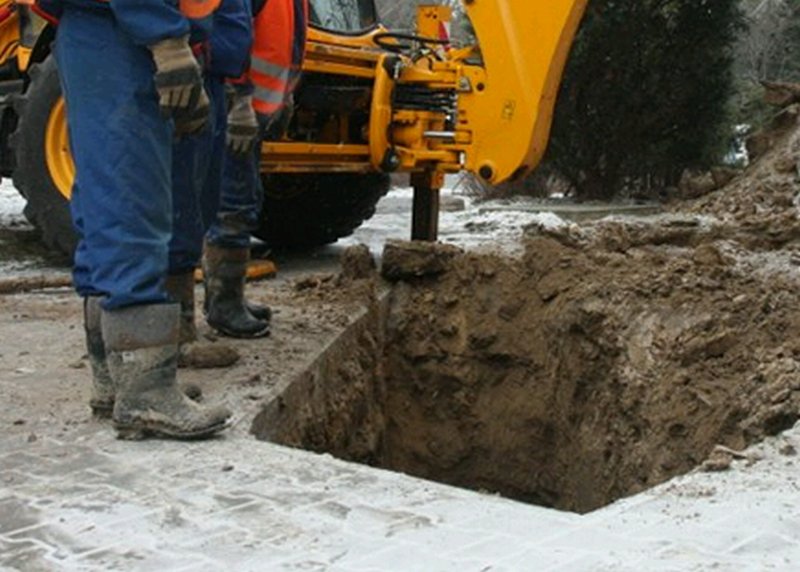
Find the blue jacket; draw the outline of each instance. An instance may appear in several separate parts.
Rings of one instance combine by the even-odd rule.
[[[167,0],[110,0],[106,2],[95,0],[39,0],[39,7],[58,19],[65,5],[94,10],[110,10],[118,26],[137,44],[148,46],[167,38],[183,36],[190,33],[190,23],[179,10],[177,1]]]
[[[250,0],[222,0],[220,6],[213,16],[213,25],[210,37],[210,59],[207,71],[215,75],[232,78],[237,78],[243,74],[248,65],[253,38],[252,14],[250,8]]]
[[[211,57],[208,63],[210,73],[225,77],[238,77],[246,70],[252,43],[252,17],[250,0],[223,0],[214,15],[201,21],[189,21],[179,12],[176,1],[164,0],[111,0],[107,2],[96,0],[38,0],[38,7],[56,19],[60,18],[65,3],[82,9],[110,11],[121,28],[139,44],[150,45],[164,38],[181,36],[190,33],[192,42],[209,41]]]

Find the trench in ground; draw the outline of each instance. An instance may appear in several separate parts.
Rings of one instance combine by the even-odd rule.
[[[758,392],[703,373],[714,359],[722,369],[733,342],[698,321],[701,312],[682,301],[681,311],[665,307],[625,325],[615,313],[633,305],[610,300],[607,305],[585,293],[555,295],[547,292],[535,297],[518,269],[475,259],[445,279],[396,284],[256,417],[251,430],[258,438],[466,488],[500,494],[527,503],[586,513],[698,467],[718,443],[738,448],[792,426],[797,419],[796,408],[771,405],[759,417],[731,397],[743,392],[755,402]],[[674,337],[693,340],[654,362],[642,356],[672,329]],[[699,344],[697,330],[708,334],[709,341]]]

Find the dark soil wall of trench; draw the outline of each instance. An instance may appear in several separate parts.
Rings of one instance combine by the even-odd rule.
[[[733,260],[716,236],[681,228],[648,229],[646,235],[631,241],[633,230],[610,227],[589,241],[569,236],[541,236],[530,239],[524,259],[448,253],[435,265],[435,276],[399,277],[385,303],[327,365],[258,417],[254,432],[263,437],[460,486],[499,493],[523,501],[575,511],[588,511],[697,467],[718,443],[736,449],[794,425],[800,409],[800,302],[790,280],[776,276],[757,278],[744,262]]]

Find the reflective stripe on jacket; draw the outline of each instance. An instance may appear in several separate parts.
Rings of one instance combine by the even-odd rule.
[[[305,49],[309,8],[307,0],[267,0],[262,9],[255,15],[254,26],[254,40],[249,78],[253,86],[253,106],[258,114],[270,116],[278,112],[284,105],[299,80]]]

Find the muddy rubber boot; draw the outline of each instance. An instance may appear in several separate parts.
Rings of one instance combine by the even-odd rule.
[[[188,344],[196,341],[198,337],[195,322],[195,281],[193,272],[179,274],[168,275],[165,282],[165,289],[172,300],[180,305],[180,344]]]
[[[165,284],[167,292],[173,301],[180,304],[180,351],[178,361],[178,368],[206,369],[230,367],[240,360],[240,354],[234,347],[220,343],[210,343],[206,341],[198,341],[198,334],[195,322],[195,289],[194,272],[168,276]],[[202,395],[201,389],[195,385],[183,385],[184,392],[191,398],[196,400]],[[197,399],[193,395],[198,394]]]
[[[93,415],[100,419],[111,419],[115,402],[116,388],[108,368],[105,345],[102,337],[100,297],[86,297],[84,301],[84,324],[86,335],[87,354],[89,358],[93,381],[90,405]],[[202,388],[192,383],[183,385],[182,391],[191,399],[197,401],[202,399]]]
[[[177,303],[138,306],[102,313],[102,332],[106,350],[108,367],[117,388],[115,405],[112,418],[120,439],[139,439],[152,436],[180,439],[194,439],[208,437],[227,428],[232,414],[226,407],[203,407],[192,401],[179,390],[176,380],[178,352],[180,307]]]
[[[115,400],[115,387],[107,365],[106,352],[102,336],[101,321],[102,310],[100,306],[101,297],[85,297],[84,302],[84,326],[86,337],[86,344],[92,375],[92,391],[90,399],[90,405],[92,412],[96,417],[104,419],[111,418]]]
[[[246,248],[231,249],[218,247],[207,243],[204,252],[203,266],[205,281],[207,320],[208,324],[223,335],[238,338],[257,338],[269,335],[271,326],[268,321],[257,319],[248,309],[244,300],[244,288],[246,280],[246,269],[250,251]]]

